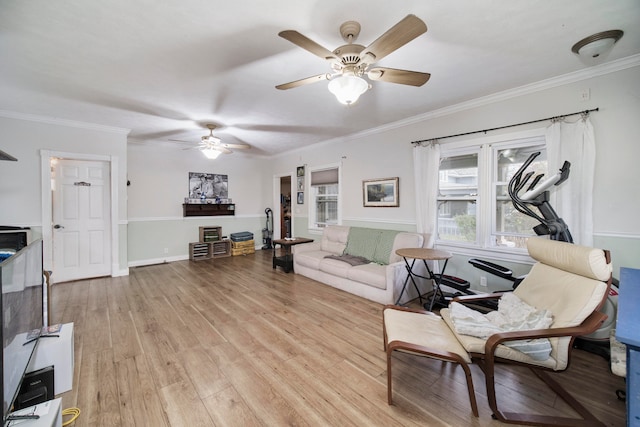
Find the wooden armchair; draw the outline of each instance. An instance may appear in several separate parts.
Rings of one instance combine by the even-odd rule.
[[[530,238],[528,244],[529,255],[537,261],[525,279],[514,292],[521,300],[537,309],[550,311],[554,320],[548,329],[524,330],[497,333],[485,339],[456,333],[449,309],[442,309],[439,317],[430,313],[393,306],[385,306],[383,313],[383,330],[384,348],[387,353],[388,401],[392,405],[392,385],[391,364],[393,351],[399,351],[460,364],[466,373],[470,402],[474,415],[478,415],[472,381],[468,363],[476,362],[485,375],[488,402],[495,418],[506,423],[537,425],[603,425],[590,412],[549,376],[548,372],[565,370],[569,364],[574,337],[590,334],[598,329],[607,316],[598,311],[607,298],[611,282],[611,261],[607,251],[539,238]],[[580,415],[582,419],[533,414],[505,412],[498,407],[494,375],[496,363],[508,363],[527,367],[531,370]],[[548,338],[552,348],[548,359],[539,360],[503,344],[511,341]],[[464,296],[453,300],[463,300],[499,298],[501,293],[481,296]]]

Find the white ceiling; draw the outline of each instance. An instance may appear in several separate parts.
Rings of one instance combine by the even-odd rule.
[[[271,155],[428,113],[441,108],[590,67],[570,51],[574,42],[603,30],[620,29],[626,33],[602,63],[640,54],[640,0],[489,1],[464,0],[324,0],[320,1],[280,0],[265,1],[145,0],[2,0],[0,7],[0,110],[130,129],[129,141],[169,145],[168,138],[198,142],[207,122],[223,127],[215,133],[228,143],[246,142],[252,145],[251,155]],[[426,22],[429,31],[381,60],[377,65],[432,73],[429,81],[420,88],[377,81],[351,108],[337,103],[324,81],[284,91],[276,90],[275,85],[331,71],[327,62],[277,36],[280,31],[293,28],[331,51],[344,43],[338,30],[343,21],[358,20],[362,29],[357,43],[367,45],[411,12]]]

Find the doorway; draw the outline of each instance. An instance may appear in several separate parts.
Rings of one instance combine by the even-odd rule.
[[[45,244],[44,251],[44,259],[45,269],[52,271],[51,282],[55,283],[101,276],[116,275],[118,263],[117,236],[117,194],[115,177],[117,170],[117,159],[107,156],[52,152],[41,150],[42,172],[42,233]]]
[[[292,190],[293,175],[274,175],[273,180],[273,210],[274,230],[273,239],[280,239],[294,236],[294,214],[291,196],[293,189]]]
[[[292,238],[292,215],[291,192],[291,176],[284,176],[280,178],[280,235],[279,239]]]

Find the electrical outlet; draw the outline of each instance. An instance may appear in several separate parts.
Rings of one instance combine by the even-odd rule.
[[[169,251],[168,248],[164,248],[164,254],[168,254]]]
[[[590,98],[590,89],[588,88],[581,90],[580,95],[580,101],[583,102],[588,101]]]
[[[486,276],[481,276],[480,279],[480,286],[483,287],[487,287],[487,280]]]

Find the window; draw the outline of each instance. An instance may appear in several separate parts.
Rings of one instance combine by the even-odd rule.
[[[546,151],[543,146],[527,146],[518,148],[493,149],[495,167],[493,169],[495,176],[492,184],[494,197],[493,202],[495,215],[492,219],[492,234],[491,239],[495,246],[500,246],[520,248],[526,248],[526,241],[528,237],[536,235],[532,228],[539,224],[536,220],[516,210],[508,193],[508,184],[510,180],[531,154],[537,151],[541,153],[527,169],[535,172],[534,176],[540,174],[547,174]],[[534,180],[530,178],[525,189]]]
[[[311,170],[310,201],[309,211],[311,228],[320,229],[332,224],[339,224],[340,213],[339,206],[339,167],[332,167],[325,169]]]
[[[478,152],[448,156],[441,159],[439,174],[438,213],[438,231],[439,239],[453,241],[472,243],[476,243],[477,233],[476,209],[478,196]]]
[[[490,139],[484,138],[478,142],[459,143],[448,151],[446,145],[442,147],[439,174],[439,179],[437,223],[438,244],[484,248],[525,248],[527,238],[536,235],[532,228],[538,224],[536,220],[517,211],[514,207],[508,194],[508,182],[532,153],[537,152],[541,153],[527,169],[538,174],[547,172],[546,153],[543,136],[520,138],[502,136]],[[530,178],[527,186],[534,180]]]

